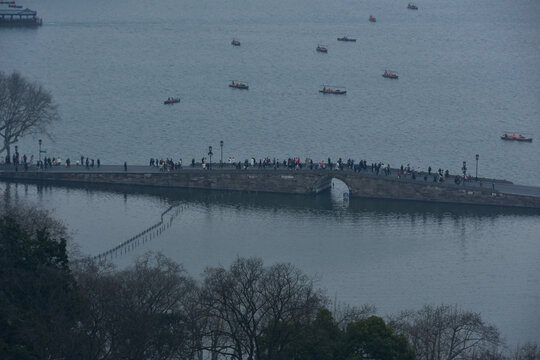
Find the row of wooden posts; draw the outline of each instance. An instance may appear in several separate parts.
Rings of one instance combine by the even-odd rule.
[[[142,240],[143,245],[146,242],[156,238],[164,231],[171,226],[172,222],[186,206],[177,204],[171,206],[161,214],[160,221],[118,245],[106,251],[92,257],[93,260],[98,260],[98,261],[110,259],[125,254],[129,251],[140,245]],[[170,215],[169,219],[165,222],[163,217]]]

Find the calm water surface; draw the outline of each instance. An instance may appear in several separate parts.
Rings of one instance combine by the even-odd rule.
[[[328,2],[324,0],[220,1],[163,0],[157,3],[140,0],[105,1],[27,0],[24,5],[37,10],[45,25],[36,29],[0,29],[0,71],[18,71],[48,88],[60,106],[62,121],[52,127],[56,142],[44,142],[48,155],[77,158],[82,155],[101,159],[103,163],[146,163],[150,157],[202,158],[211,144],[217,150],[220,140],[225,141],[224,158],[308,156],[317,159],[343,157],[388,162],[394,166],[410,163],[414,167],[441,167],[458,173],[464,160],[474,174],[476,153],[480,155],[479,174],[540,186],[537,168],[540,151],[540,74],[537,70],[540,53],[540,2],[532,0],[422,1],[417,11],[406,10],[406,2],[380,0]],[[506,130],[536,137],[532,144],[508,143],[498,139]],[[322,84],[347,86],[347,96],[327,96],[317,93]],[[21,142],[20,152],[37,154],[37,136]],[[227,88],[229,79],[249,81],[249,92]],[[380,76],[387,67],[402,75],[396,82]],[[170,96],[181,96],[182,104],[164,107],[163,100]],[[339,43],[336,38],[346,34],[359,40],[355,43]],[[328,55],[314,52],[318,42],[329,46]],[[234,36],[243,43],[239,48],[229,45]],[[377,17],[377,24],[366,21],[371,14]]]
[[[276,262],[291,262],[308,274],[319,278],[319,286],[327,290],[327,295],[342,302],[358,305],[367,303],[376,305],[381,315],[430,304],[450,303],[482,313],[483,318],[497,326],[510,345],[538,339],[540,335],[540,241],[540,213],[523,210],[351,199],[343,203],[339,191],[314,197],[191,191],[127,190],[120,188],[72,188],[0,183],[0,190],[6,202],[20,202],[51,210],[56,217],[63,220],[74,233],[74,243],[85,254],[95,255],[113,247],[159,221],[161,212],[173,204],[182,204],[184,209],[161,235],[112,260],[121,267],[131,264],[134,258],[150,250],[159,251],[183,264],[192,275],[197,276],[208,266],[228,265],[238,256],[261,256],[267,265]]]
[[[23,2],[44,18],[44,25],[36,29],[0,29],[0,72],[17,71],[44,84],[59,105],[62,120],[51,127],[55,142],[43,138],[47,155],[76,158],[82,155],[109,163],[146,163],[150,157],[202,158],[211,144],[217,157],[220,139],[224,141],[224,158],[308,156],[316,160],[341,157],[438,168],[459,172],[464,160],[474,175],[476,154],[480,154],[479,175],[509,179],[517,183],[540,185],[538,170],[540,150],[540,72],[536,71],[540,57],[540,2],[535,0],[419,1],[419,11],[407,11],[405,2],[378,0],[329,2],[324,0],[222,1],[163,0],[158,3],[139,0],[104,1],[28,0]],[[496,324],[511,344],[540,338],[540,215],[524,211],[456,206],[355,200],[343,205],[340,196],[296,197],[195,192],[130,191],[0,184],[3,202],[23,202],[51,210],[73,230],[75,242],[85,254],[99,254],[159,221],[159,214],[174,202],[187,206],[165,233],[115,260],[122,267],[147,250],[161,251],[184,264],[192,274],[199,274],[206,266],[227,265],[238,256],[260,256],[268,263],[290,261],[309,274],[318,276],[329,296],[351,304],[374,303],[382,314],[444,302],[481,312],[484,318]],[[506,130],[534,137],[532,144],[507,143],[498,139]],[[346,86],[347,96],[325,96],[317,93],[322,84]],[[37,135],[19,142],[19,152],[37,155]],[[250,91],[236,91],[226,86],[232,78],[249,82]],[[385,68],[397,71],[401,79],[394,81],[380,77]],[[166,107],[162,103],[168,96],[181,96],[182,103]],[[357,38],[357,43],[337,43],[336,38],[345,35]],[[329,46],[328,55],[315,53],[317,43]],[[243,43],[239,48],[229,45],[233,36]],[[370,14],[378,17],[375,25],[367,21]]]

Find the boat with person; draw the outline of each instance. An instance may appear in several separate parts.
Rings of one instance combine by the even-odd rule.
[[[171,104],[178,103],[182,100],[178,97],[169,97],[168,99],[164,101],[164,104]]]
[[[415,5],[411,3],[409,3],[407,7],[409,9],[414,10],[418,10],[418,7]]]
[[[509,141],[528,142],[532,142],[532,138],[525,137],[522,135],[516,136],[515,134],[509,135],[506,133],[500,138],[503,140]]]
[[[344,36],[340,38],[337,38],[338,41],[352,42],[356,42],[356,39],[354,38],[349,38],[348,36]]]
[[[316,49],[317,52],[326,53],[328,52],[328,50],[326,46],[324,45],[318,45]]]
[[[374,16],[370,15],[369,17],[369,21],[372,22],[376,22],[376,18]]]
[[[231,84],[229,84],[229,87],[239,89],[245,89],[245,90],[249,89],[249,85],[245,82],[243,82],[236,80],[231,80]]]
[[[233,39],[231,43],[231,45],[235,46],[239,46],[241,45],[239,41],[235,39]]]
[[[346,89],[344,87],[327,85],[321,85],[324,87],[318,91],[321,93],[326,94],[330,94],[343,95],[347,93]]]
[[[384,70],[384,74],[382,74],[383,77],[393,79],[398,79],[399,77],[396,73],[396,72]]]

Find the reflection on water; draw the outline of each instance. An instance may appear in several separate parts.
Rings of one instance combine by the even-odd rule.
[[[455,303],[481,314],[500,328],[511,344],[537,338],[540,333],[540,315],[537,309],[540,297],[540,243],[537,235],[540,231],[540,212],[536,210],[382,200],[350,199],[344,202],[341,189],[313,196],[148,188],[134,188],[119,186],[48,186],[0,183],[1,198],[7,203],[23,202],[51,210],[75,232],[74,240],[86,254],[95,255],[115,247],[160,221],[160,215],[172,205],[181,204],[182,211],[159,236],[141,242],[113,260],[121,267],[131,264],[133,258],[149,250],[162,252],[184,265],[187,270],[196,276],[207,266],[228,265],[238,256],[260,256],[267,263],[292,262],[308,274],[317,276],[330,297],[352,304],[375,303],[381,315],[426,304]]]

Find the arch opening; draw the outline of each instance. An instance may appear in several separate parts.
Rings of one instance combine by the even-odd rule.
[[[346,207],[349,204],[350,190],[346,183],[341,180],[336,178],[332,178],[331,183],[330,192],[332,203],[338,206]]]

